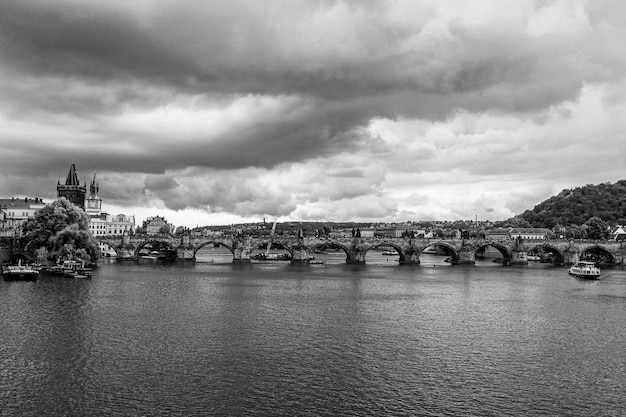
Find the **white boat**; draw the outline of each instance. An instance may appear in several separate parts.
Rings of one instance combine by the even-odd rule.
[[[4,265],[2,268],[3,276],[5,280],[34,280],[38,278],[40,272],[38,268],[32,265],[22,264],[20,259],[17,265]]]
[[[271,253],[265,252],[267,253],[258,253],[253,257],[257,260],[276,260],[287,261],[291,260],[291,256],[288,252],[282,253]]]
[[[76,278],[87,278],[91,277],[92,273],[92,269],[85,267],[84,261],[65,260],[62,265],[63,269],[63,274],[65,277]]]
[[[585,261],[580,261],[569,268],[569,274],[575,276],[586,279],[591,279],[595,280],[600,278],[600,268],[596,266],[595,262]]]

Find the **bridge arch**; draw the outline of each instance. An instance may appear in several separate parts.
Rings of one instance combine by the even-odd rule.
[[[116,248],[112,245],[110,241],[106,241],[98,240],[100,256],[104,258],[109,258],[112,256],[118,256],[118,252]]]
[[[15,253],[11,254],[9,262],[12,264],[16,264],[20,261],[24,263],[29,262],[30,262],[30,258],[25,254],[20,252]]]
[[[142,250],[147,246],[156,244],[160,247],[165,246],[176,255],[176,248],[172,245],[170,241],[166,240],[156,239],[149,239],[138,243],[134,251],[134,258],[139,260],[141,250]]]
[[[512,253],[510,249],[506,246],[500,243],[496,242],[483,242],[476,247],[475,253],[481,252],[479,251],[490,246],[497,250],[502,256],[502,265],[508,265],[511,261],[512,257]]]
[[[420,256],[428,247],[441,247],[447,256],[448,255],[450,258],[450,262],[453,263],[457,262],[460,258],[459,254],[455,247],[448,243],[441,241],[436,242],[429,242],[422,250],[419,254]]]
[[[393,242],[385,240],[386,241],[377,242],[369,246],[363,251],[365,257],[370,250],[378,248],[382,246],[387,247],[394,249],[398,253],[399,257],[399,263],[405,263],[405,254],[402,248],[397,244]]]
[[[212,245],[215,247],[223,247],[229,250],[233,256],[234,258],[234,251],[232,247],[221,241],[217,240],[210,240],[201,243],[195,246],[193,250],[193,258],[195,261],[197,252],[207,245]]]
[[[607,264],[612,265],[616,263],[616,258],[611,251],[598,244],[593,244],[582,249],[580,254],[580,258],[590,260],[602,264],[606,265]]]
[[[281,240],[272,240],[270,249],[273,248],[280,248],[289,252],[290,252],[291,255],[293,252],[290,242]]]
[[[308,248],[313,254],[317,250],[334,249],[338,249],[343,251],[346,256],[346,262],[350,262],[350,252],[348,248],[344,245],[339,242],[333,241],[329,242],[321,242],[313,245]]]
[[[542,258],[542,262],[546,260],[553,264],[558,265],[564,264],[565,258],[563,251],[557,247],[547,243],[532,246],[528,252],[537,252],[547,254],[546,259]]]

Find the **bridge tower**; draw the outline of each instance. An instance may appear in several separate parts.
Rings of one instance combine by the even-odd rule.
[[[86,183],[81,187],[76,168],[74,163],[72,163],[69,170],[65,183],[62,185],[59,179],[57,186],[57,197],[59,198],[63,197],[77,206],[84,210],[85,208]]]

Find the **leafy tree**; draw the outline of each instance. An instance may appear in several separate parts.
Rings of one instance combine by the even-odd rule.
[[[24,226],[25,249],[29,252],[42,254],[44,247],[48,254],[48,259],[72,259],[77,258],[93,262],[97,260],[99,250],[97,242],[88,229],[89,217],[85,212],[64,198],[61,198],[46,206],[36,212],[34,218],[28,220]]]
[[[608,226],[606,222],[598,217],[592,217],[586,222],[585,222],[584,226],[587,226],[587,237],[590,239],[599,240],[603,240],[608,238]]]

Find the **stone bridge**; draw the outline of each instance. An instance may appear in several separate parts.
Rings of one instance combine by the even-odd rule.
[[[364,263],[368,251],[382,247],[394,250],[399,254],[399,264],[419,264],[421,255],[426,248],[437,247],[449,257],[452,264],[475,264],[476,255],[489,246],[500,251],[503,265],[528,264],[528,254],[537,251],[551,255],[551,262],[558,264],[571,264],[591,255],[601,259],[603,264],[623,265],[626,253],[622,242],[608,241],[597,242],[593,241],[553,240],[537,241],[468,239],[435,239],[336,237],[323,238],[290,236],[273,238],[272,243],[273,247],[281,247],[290,253],[292,262],[307,262],[317,249],[326,248],[339,249],[346,253],[346,263]],[[252,250],[268,242],[268,238],[244,235],[221,237],[161,236],[125,235],[121,237],[99,238],[100,242],[106,243],[116,252],[118,259],[138,259],[141,250],[148,244],[158,242],[167,246],[175,252],[179,261],[195,261],[198,250],[208,245],[226,247],[233,255],[233,262],[250,262]]]

